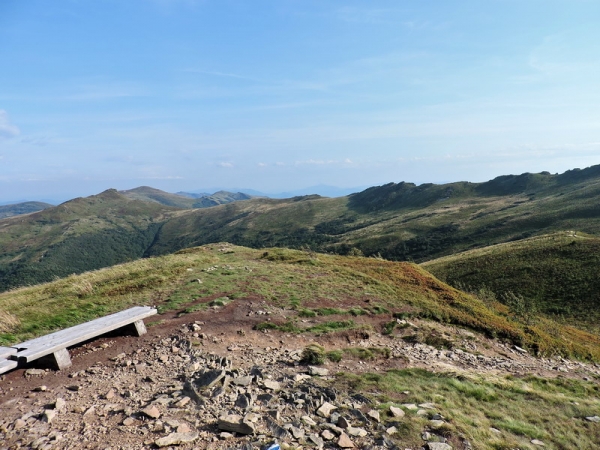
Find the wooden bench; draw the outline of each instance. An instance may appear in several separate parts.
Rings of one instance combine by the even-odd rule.
[[[5,347],[0,347],[0,374],[4,373],[17,367],[18,365],[18,361],[7,359],[9,358],[17,353],[17,351],[15,348]]]
[[[153,308],[138,306],[88,322],[14,345],[6,350],[0,354],[0,374],[14,368],[14,364],[21,366],[40,358],[50,356],[57,369],[62,369],[71,365],[71,360],[67,348],[115,330],[126,327],[130,327],[137,337],[145,334],[146,330],[143,319],[156,314],[157,310]],[[10,367],[3,370],[2,354],[5,354],[5,367]]]

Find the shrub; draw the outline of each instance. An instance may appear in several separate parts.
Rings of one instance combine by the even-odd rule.
[[[322,365],[325,361],[325,348],[318,344],[314,343],[304,348],[302,353],[301,362],[305,364],[318,365]]]
[[[397,323],[394,319],[393,321],[387,322],[383,324],[382,329],[382,334],[385,335],[390,335],[392,334],[395,327],[396,327]]]
[[[301,309],[298,314],[299,317],[313,317],[317,316],[317,313],[315,311],[308,309]]]
[[[343,354],[344,353],[340,350],[333,350],[326,353],[327,360],[328,359],[333,362],[337,362],[341,361]]]

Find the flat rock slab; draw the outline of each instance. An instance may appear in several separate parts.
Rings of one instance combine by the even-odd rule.
[[[313,366],[309,366],[308,371],[309,374],[313,376],[325,376],[329,375],[329,370],[325,368],[322,368]]]
[[[174,445],[178,445],[192,442],[198,438],[199,434],[196,432],[189,432],[185,433],[177,432],[168,435],[155,441],[155,445],[159,447],[166,447]]]
[[[439,442],[431,442],[427,444],[427,446],[428,450],[453,450],[453,447],[448,444]]]
[[[397,418],[401,418],[405,416],[405,412],[400,408],[394,407],[395,406],[390,406],[389,410],[392,415]]]
[[[432,429],[437,429],[441,428],[444,424],[445,422],[442,420],[431,420],[430,419],[429,424]]]
[[[146,416],[153,419],[157,419],[159,418],[161,414],[157,407],[153,405],[151,405],[140,411],[140,412]]]
[[[266,389],[270,389],[271,390],[276,391],[280,390],[281,386],[282,385],[278,382],[273,380],[265,380],[263,384]]]
[[[241,376],[243,377],[239,377],[233,378],[232,383],[238,386],[249,386],[252,382],[253,377],[251,376]]]
[[[243,420],[242,416],[232,414],[230,415],[221,416],[218,420],[218,427],[220,430],[239,433],[244,435],[253,434],[255,431],[254,426],[250,423]]]

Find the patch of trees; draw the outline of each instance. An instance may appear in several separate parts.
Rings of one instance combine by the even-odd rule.
[[[373,249],[374,253],[380,253],[382,257],[392,260],[407,261],[415,261],[419,262],[429,259],[434,255],[441,255],[449,252],[455,244],[460,243],[464,239],[457,233],[460,228],[458,224],[446,224],[427,231],[410,239],[402,240],[391,246],[383,246],[379,249]],[[366,255],[372,253],[361,248]]]
[[[110,266],[137,259],[143,257],[147,249],[153,241],[160,224],[153,224],[145,229],[109,229],[70,238],[49,247],[43,256],[35,258],[31,256],[27,259],[14,262],[0,268],[0,291],[2,291],[21,286],[32,285],[50,281],[73,274]]]

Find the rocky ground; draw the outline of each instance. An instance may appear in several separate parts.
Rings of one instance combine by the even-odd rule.
[[[73,366],[59,372],[37,367],[16,370],[0,377],[0,448],[69,449],[74,448],[109,449],[173,448],[224,449],[262,449],[277,441],[284,448],[405,448],[394,441],[394,435],[401,422],[419,416],[428,418],[419,443],[409,447],[435,450],[470,449],[472,444],[458,436],[448,437],[435,432],[445,424],[434,403],[406,404],[388,408],[382,416],[376,403],[359,393],[349,392],[336,382],[335,373],[342,371],[354,373],[377,372],[391,368],[420,367],[435,371],[572,377],[588,380],[600,376],[600,366],[558,359],[541,359],[530,356],[525,350],[486,339],[461,329],[420,321],[398,323],[407,333],[426,329],[453,342],[452,350],[439,349],[422,343],[412,343],[374,331],[346,331],[318,336],[308,334],[294,335],[274,331],[262,332],[253,330],[253,326],[267,317],[274,319],[294,313],[267,306],[261,301],[237,300],[224,307],[180,316],[164,314],[141,338],[114,335],[101,338],[71,350]],[[328,362],[320,367],[301,363],[303,349],[314,341],[329,349],[352,346],[388,348],[390,357],[373,360],[344,359],[338,363]],[[360,317],[362,322],[376,330],[383,317]]]

